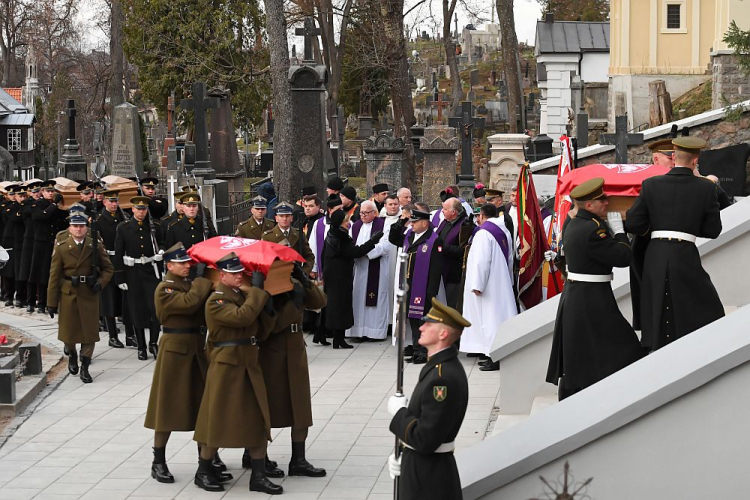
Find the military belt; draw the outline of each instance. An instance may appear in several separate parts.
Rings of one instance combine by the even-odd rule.
[[[441,444],[433,453],[452,453],[455,449],[455,441],[451,441],[453,442],[445,443]],[[406,448],[416,451],[413,447],[405,443],[401,442],[402,445]]]
[[[567,274],[567,280],[577,282],[604,283],[609,282],[613,280],[613,274],[601,275],[587,274],[570,272],[568,269]]]
[[[123,264],[129,267],[134,267],[135,264],[140,264],[144,265],[153,263],[154,261],[153,257],[144,257],[134,258],[127,256],[123,256]]]
[[[114,256],[116,252],[113,250],[106,250],[106,253],[110,256]]]
[[[76,284],[81,283],[85,283],[88,281],[94,280],[95,276],[64,276],[64,279],[74,282]]]
[[[696,236],[688,233],[677,231],[673,231],[661,230],[659,231],[653,231],[651,235],[651,239],[661,239],[683,241],[689,242],[694,244],[698,238]]]
[[[256,345],[257,343],[256,337],[252,337],[243,339],[233,340],[227,341],[213,342],[213,347],[228,347],[237,346],[252,345]]]
[[[283,329],[276,333],[282,334],[289,333],[295,333],[302,332],[302,325],[300,324],[292,324],[287,327]]]
[[[203,330],[199,327],[172,328],[169,327],[162,327],[163,333],[168,334],[201,334]]]

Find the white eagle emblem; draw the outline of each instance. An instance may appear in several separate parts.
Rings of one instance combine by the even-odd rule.
[[[221,236],[220,243],[220,248],[224,250],[233,250],[247,247],[257,243],[257,240],[251,239],[228,236]]]
[[[617,169],[617,173],[625,174],[634,173],[640,172],[647,169],[653,165],[646,164],[607,164],[603,165],[608,169],[613,170]]]

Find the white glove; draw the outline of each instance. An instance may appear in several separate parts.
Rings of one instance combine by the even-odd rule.
[[[400,476],[401,470],[401,456],[397,459],[394,454],[391,454],[388,459],[388,468],[391,479],[395,480],[396,477]]]
[[[123,283],[118,285],[118,288],[124,291],[128,291],[128,285],[125,283]]]
[[[407,407],[408,401],[406,397],[402,395],[400,396],[395,395],[390,397],[387,404],[387,408],[388,412],[391,416],[395,416],[396,413],[402,408]]]
[[[153,256],[153,260],[156,262],[161,262],[163,259],[164,250],[160,250],[158,253]]]
[[[607,220],[610,227],[614,235],[615,234],[624,233],[624,226],[620,212],[607,212]]]
[[[552,250],[549,250],[544,253],[544,257],[547,262],[551,262],[552,261],[556,258],[557,254],[558,253]]]

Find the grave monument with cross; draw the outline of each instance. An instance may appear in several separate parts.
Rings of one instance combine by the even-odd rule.
[[[76,111],[75,104],[73,99],[68,99],[66,113],[68,117],[68,138],[64,147],[64,151],[58,162],[58,171],[62,176],[72,180],[82,181],[87,179],[87,165],[84,159],[80,153],[80,146],[76,138]]]
[[[175,103],[174,92],[173,90],[167,101],[167,127],[166,136],[163,141],[162,150],[162,155],[160,159],[161,166],[164,168],[168,168],[168,155],[169,149],[176,146],[176,136],[174,123]]]
[[[112,140],[110,174],[126,178],[137,176],[140,178],[144,176],[140,127],[140,122],[137,107],[132,104],[126,102],[114,108],[114,123]]]
[[[476,129],[483,129],[485,125],[485,118],[482,117],[472,116],[472,103],[469,101],[463,101],[461,105],[461,112],[460,116],[449,118],[449,125],[457,129],[457,136],[460,138],[462,159],[461,162],[461,172],[458,177],[459,179],[458,185],[461,196],[464,200],[471,202],[473,198],[473,190],[475,186],[475,178],[473,172],[472,152],[473,142],[473,131]]]
[[[326,87],[328,79],[328,72],[325,66],[317,63],[314,56],[313,47],[320,30],[316,28],[314,17],[305,17],[304,28],[297,28],[295,33],[304,37],[303,60],[301,64],[291,66],[288,73],[291,90],[291,113],[292,127],[291,142],[294,146],[292,150],[291,163],[292,174],[290,178],[292,193],[300,193],[302,186],[315,186],[318,193],[323,192],[329,171],[336,171],[327,141],[326,126]]]
[[[215,171],[211,166],[209,151],[207,120],[207,112],[211,109],[217,109],[219,106],[219,100],[214,97],[206,97],[206,84],[203,82],[194,82],[192,85],[192,97],[187,99],[181,99],[179,104],[180,108],[194,111],[194,127],[195,161],[194,166],[191,171],[197,177],[199,176],[205,179],[213,179],[215,176]]]
[[[443,108],[450,106],[451,102],[443,100],[443,94],[438,92],[437,98],[431,102],[431,107],[437,108],[437,124],[441,125],[445,123],[443,123]]]
[[[619,164],[628,164],[628,146],[635,145],[640,145],[644,143],[644,136],[640,133],[628,133],[627,126],[627,115],[616,116],[615,125],[615,133],[601,134],[600,139],[600,144],[607,145],[615,145],[615,162]]]

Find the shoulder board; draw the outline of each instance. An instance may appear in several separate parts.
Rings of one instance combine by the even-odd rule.
[[[174,281],[172,280],[165,280],[165,282],[170,283],[174,283]]]
[[[441,377],[442,377],[442,363],[439,363],[435,365],[435,370],[437,370],[438,376]]]
[[[265,235],[270,234],[272,234],[273,233],[275,228],[273,229],[266,230],[263,234]]]
[[[215,294],[224,295],[224,292],[218,291],[214,291],[213,293]]]
[[[598,221],[599,220],[594,219],[591,219],[593,223],[594,222],[597,226],[598,227],[602,226],[601,225]]]
[[[177,219],[169,221],[168,226],[168,228],[170,228],[174,225],[180,222],[183,219]]]
[[[65,242],[58,240],[55,241],[56,245],[58,245],[59,246],[63,244]]]
[[[243,221],[239,223],[238,226],[242,226],[248,223],[250,221]]]

